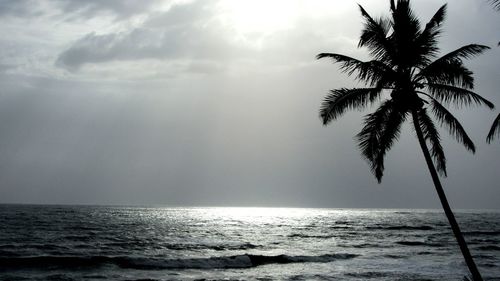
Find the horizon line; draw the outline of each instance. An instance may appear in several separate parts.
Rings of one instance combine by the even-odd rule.
[[[320,209],[343,210],[427,210],[444,211],[439,207],[362,207],[331,207],[319,206],[315,207],[305,206],[251,206],[247,205],[243,206],[225,205],[227,206],[219,205],[187,205],[165,204],[152,203],[146,204],[126,204],[108,203],[104,204],[100,203],[39,203],[10,203],[0,202],[0,206],[16,205],[19,206],[53,206],[96,207],[109,207],[148,208],[168,208],[177,209],[190,208],[194,209],[199,208],[213,209],[220,208],[228,208],[267,209]],[[500,211],[500,208],[454,208],[454,210],[475,211]]]

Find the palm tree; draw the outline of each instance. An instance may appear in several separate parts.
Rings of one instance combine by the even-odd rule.
[[[446,15],[446,5],[443,5],[423,28],[411,9],[409,0],[390,0],[391,17],[374,19],[360,6],[361,14],[365,21],[358,47],[367,47],[373,60],[363,61],[340,54],[324,53],[317,55],[318,59],[329,58],[340,65],[341,70],[349,75],[353,75],[368,86],[361,88],[344,88],[332,90],[324,99],[320,109],[320,116],[325,126],[350,109],[362,109],[377,102],[380,106],[372,113],[365,116],[364,125],[360,133],[356,136],[361,153],[368,162],[379,183],[383,177],[385,155],[399,136],[402,124],[410,117],[441,203],[474,281],[482,280],[445,195],[438,173],[446,177],[446,160],[440,141],[440,136],[430,115],[431,112],[440,124],[446,127],[452,135],[470,151],[475,153],[475,146],[459,122],[447,109],[443,104],[467,105],[476,104],[494,108],[492,103],[472,91],[474,86],[473,73],[464,66],[463,60],[480,54],[489,48],[485,46],[474,44],[467,45],[438,58],[437,40],[441,32],[440,26]]]

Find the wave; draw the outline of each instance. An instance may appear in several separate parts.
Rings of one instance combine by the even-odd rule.
[[[464,232],[464,235],[479,236],[477,235],[490,236],[495,236],[500,235],[500,231],[466,231],[468,232]]]
[[[351,259],[360,255],[342,253],[340,254],[329,254],[317,256],[301,256],[277,255],[273,256],[246,254],[242,255],[202,258],[172,259],[125,257],[93,256],[88,257],[60,256],[17,257],[11,258],[0,258],[0,263],[4,268],[27,269],[25,268],[36,269],[71,268],[99,267],[111,264],[126,269],[152,270],[171,269],[212,269],[235,268],[249,268],[263,265],[274,264],[307,263],[326,263],[341,260]]]
[[[335,235],[312,235],[306,234],[295,233],[288,235],[288,237],[293,238],[315,238],[326,239],[335,237]]]
[[[439,247],[443,245],[436,243],[432,243],[416,241],[399,241],[394,243],[405,246],[422,246]]]
[[[331,226],[328,228],[333,229],[352,229],[353,227],[345,225],[337,225],[335,226]]]
[[[427,251],[424,251],[420,252],[415,253],[420,256],[425,255],[434,255],[437,253]]]
[[[139,242],[129,243],[125,241],[119,242],[113,242],[103,243],[103,245],[112,248],[130,249],[137,248],[141,248],[153,246],[162,248],[170,250],[180,251],[191,250],[204,250],[206,249],[218,251],[235,250],[247,250],[260,248],[263,246],[250,243],[236,243],[214,244],[183,243],[161,243],[155,244],[151,242]],[[89,244],[81,244],[77,245],[74,245],[73,248],[95,248],[95,245]]]
[[[19,253],[15,251],[1,250],[0,251],[0,256],[3,257],[14,257],[19,256]]]
[[[397,244],[407,246],[421,246],[426,245],[426,243],[417,241],[399,241],[395,243]]]
[[[182,243],[184,244],[171,244],[163,245],[163,247],[168,249],[171,250],[182,250],[180,251],[189,250],[197,250],[208,249],[217,251],[234,250],[244,250],[255,249],[261,247],[260,245],[256,245],[251,243],[233,244],[215,244],[211,245],[207,244],[186,244]]]
[[[489,246],[480,246],[479,248],[480,250],[489,251],[500,251],[500,246],[491,245]]]
[[[402,259],[406,257],[403,255],[391,254],[387,254],[383,256],[383,257],[391,259]]]
[[[361,248],[359,249],[368,248],[388,248],[393,246],[380,244],[372,243],[362,243],[360,244],[344,244],[338,245],[338,247],[351,248]]]
[[[367,279],[374,279],[385,278],[391,275],[391,273],[387,272],[359,272],[355,273],[347,273],[344,275],[356,278]]]
[[[366,227],[367,229],[380,230],[433,230],[434,228],[434,227],[426,225],[421,225],[423,226],[370,226]]]

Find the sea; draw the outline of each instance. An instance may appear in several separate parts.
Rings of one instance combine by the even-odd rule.
[[[209,208],[97,206],[0,205],[0,280],[349,280],[444,280],[463,281],[468,271],[442,210],[389,209],[318,209],[296,208]],[[456,215],[472,253],[485,280],[500,280],[500,211],[458,210]]]

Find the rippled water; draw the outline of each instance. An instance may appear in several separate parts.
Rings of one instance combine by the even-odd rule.
[[[428,210],[299,209],[235,208],[193,208],[58,206],[30,206],[0,205],[0,280],[30,280],[34,279],[67,280],[222,280],[462,280],[468,271],[442,212]],[[487,280],[500,280],[500,213],[483,211],[460,211],[457,216],[482,273]]]

